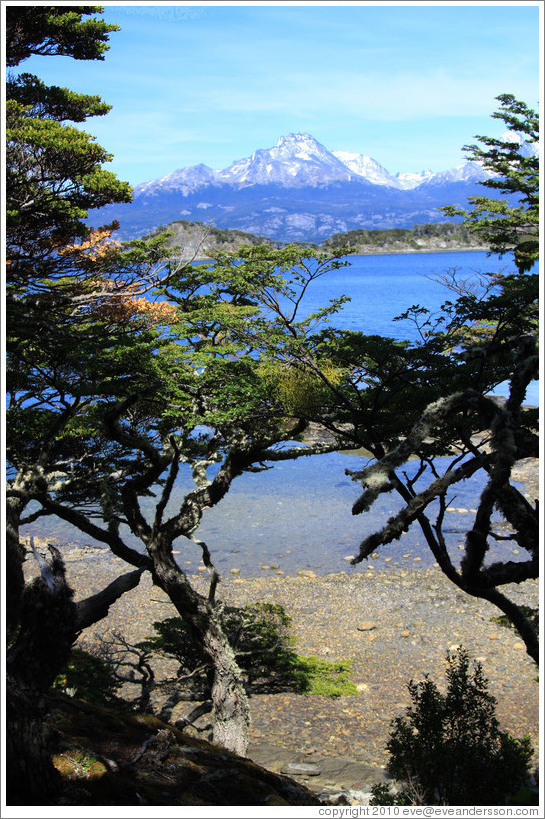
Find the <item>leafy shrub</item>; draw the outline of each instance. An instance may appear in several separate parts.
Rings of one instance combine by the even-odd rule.
[[[403,790],[397,793],[392,792],[389,785],[385,783],[379,783],[372,786],[371,791],[373,795],[369,803],[371,805],[391,806],[396,805],[412,805],[416,802],[412,799],[407,790]]]
[[[456,655],[447,655],[448,667],[446,673],[448,684],[446,694],[442,694],[428,676],[418,684],[411,681],[408,686],[413,705],[406,709],[405,716],[395,718],[387,747],[390,754],[389,773],[401,783],[403,789],[396,795],[391,794],[387,786],[374,786],[372,804],[399,804],[496,805],[505,804],[510,796],[528,785],[530,760],[533,753],[529,737],[519,740],[500,730],[495,714],[496,700],[488,691],[488,682],[479,663],[475,662],[471,671],[469,657],[465,651],[459,649]]]
[[[281,605],[269,603],[254,603],[241,608],[225,607],[222,618],[222,625],[236,656],[239,665],[252,692],[284,690],[335,697],[358,692],[348,678],[352,665],[346,661],[333,663],[314,657],[304,657],[297,654],[294,648],[294,639],[290,633],[292,622]],[[194,643],[189,628],[179,616],[152,624],[156,634],[136,647],[167,656],[179,662],[178,677],[194,696],[208,697],[211,680],[207,677],[210,669],[206,658],[200,647]],[[200,667],[202,672],[194,673]]]
[[[52,687],[59,691],[95,704],[107,704],[113,700],[122,684],[116,677],[112,666],[104,660],[84,650],[75,648],[65,666],[54,682]]]
[[[331,402],[331,390],[319,379],[312,373],[294,368],[288,368],[281,362],[268,361],[259,365],[258,372],[266,385],[270,395],[279,400],[284,406],[293,410],[309,409],[318,406],[323,406]],[[344,376],[343,370],[324,360],[321,364],[322,371],[330,383],[338,387]]]

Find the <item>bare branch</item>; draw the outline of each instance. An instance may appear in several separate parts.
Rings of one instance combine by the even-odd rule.
[[[124,593],[133,589],[139,584],[144,568],[140,568],[120,576],[100,592],[76,603],[76,628],[79,632],[107,616],[110,608]]]

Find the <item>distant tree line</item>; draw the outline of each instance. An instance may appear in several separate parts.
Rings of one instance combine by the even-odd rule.
[[[394,247],[398,245],[408,246],[415,249],[421,249],[423,243],[433,239],[443,240],[450,245],[471,246],[482,246],[482,239],[475,237],[465,224],[451,223],[433,223],[413,226],[413,228],[369,229],[359,229],[333,235],[323,243],[324,249],[336,250],[342,247],[356,249],[361,246],[378,247]]]
[[[433,240],[443,243],[450,247],[488,247],[481,237],[476,237],[465,224],[451,222],[416,225],[410,228],[370,229],[359,229],[335,234],[321,244],[294,242],[294,246],[322,248],[327,251],[338,251],[346,248],[353,251],[363,248],[408,248],[416,250],[422,250],[434,245]],[[284,244],[268,238],[235,229],[215,227],[204,223],[185,220],[176,220],[168,225],[162,225],[144,238],[152,238],[160,235],[167,231],[173,234],[172,243],[180,241],[184,233],[192,237],[196,234],[202,234],[203,252],[212,245],[217,247],[226,246],[232,249],[245,245],[253,246],[264,245],[274,248],[280,248]]]

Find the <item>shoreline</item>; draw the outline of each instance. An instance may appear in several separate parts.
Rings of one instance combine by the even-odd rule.
[[[486,247],[478,247],[472,246],[470,247],[446,247],[424,248],[412,248],[382,249],[374,248],[367,250],[364,248],[357,248],[355,253],[351,254],[364,256],[371,255],[395,255],[418,254],[449,253],[482,252],[490,253],[490,248]]]
[[[516,738],[529,734],[535,751],[532,766],[539,765],[540,718],[537,670],[518,634],[494,621],[501,614],[494,605],[461,592],[437,567],[419,567],[412,559],[399,566],[384,559],[368,560],[364,571],[332,571],[324,575],[302,569],[300,574],[261,572],[257,577],[224,572],[216,596],[227,605],[242,606],[259,601],[282,605],[291,620],[296,653],[330,661],[351,661],[350,677],[359,693],[334,699],[329,697],[282,692],[251,695],[250,758],[278,774],[288,763],[314,763],[325,773],[304,783],[316,792],[343,791],[356,800],[350,804],[367,804],[369,786],[388,762],[386,748],[392,719],[402,714],[410,703],[406,684],[412,679],[419,683],[427,674],[444,691],[446,654],[462,646],[472,659],[482,664],[490,693],[496,698],[499,725]],[[129,643],[136,643],[153,635],[153,623],[178,615],[171,602],[145,572],[138,586],[119,599],[111,608],[108,616],[82,633],[79,644],[94,646],[104,637],[120,632]],[[102,546],[58,543],[66,564],[68,583],[74,588],[76,601],[96,593],[132,567]],[[518,462],[514,476],[531,502],[539,494],[539,475],[535,458]],[[541,599],[538,579],[504,587],[505,594],[518,604],[538,607]],[[207,574],[188,569],[188,578],[198,593],[207,594]],[[154,663],[158,681],[173,674],[172,665],[159,659]],[[38,565],[30,552],[24,565],[27,577],[38,575]],[[179,719],[190,710],[187,702],[176,707],[172,720]],[[36,538],[36,546],[43,549],[51,539]]]
[[[539,689],[535,665],[526,654],[523,643],[514,632],[492,620],[501,613],[487,601],[472,598],[457,589],[439,569],[393,568],[357,574],[342,572],[311,576],[223,577],[216,596],[227,605],[242,606],[259,601],[282,605],[292,622],[291,631],[297,653],[330,661],[351,661],[350,676],[359,693],[338,698],[281,692],[251,695],[250,759],[279,774],[288,763],[312,763],[325,772],[304,782],[317,793],[343,791],[357,799],[351,804],[367,804],[369,787],[389,760],[386,748],[392,718],[402,714],[410,703],[407,687],[408,680],[421,681],[427,673],[444,691],[446,655],[461,646],[481,665],[492,695],[497,699],[497,716],[502,728],[517,738],[529,733],[535,750],[533,765],[539,765]],[[153,623],[178,614],[169,600],[145,572],[138,587],[125,594],[111,607],[108,617],[86,630],[79,639],[83,646],[96,645],[101,638],[119,631],[130,644],[146,639],[153,633]],[[129,568],[123,561],[102,549],[67,546],[60,546],[66,561],[68,582],[74,587],[76,600],[95,593]],[[506,594],[516,602],[532,606],[540,604],[538,580],[507,587]],[[158,681],[175,673],[173,665],[159,659],[154,663]],[[200,573],[189,576],[193,587],[203,595],[207,592],[206,578]],[[174,709],[173,722],[186,714],[192,706],[184,702]],[[26,568],[37,572],[36,562],[31,557]],[[208,724],[205,716],[199,727]]]
[[[330,549],[322,555],[309,553],[307,548],[299,558],[297,548],[296,531],[293,532],[293,542],[282,544],[263,553],[240,547],[213,550],[213,559],[223,582],[236,578],[255,579],[282,577],[297,577],[298,572],[311,576],[326,577],[342,572],[345,578],[364,576],[374,571],[393,573],[400,571],[424,572],[433,566],[434,559],[429,549],[418,536],[416,544],[408,541],[405,546],[401,541],[394,543],[394,549],[382,548],[367,560],[352,566],[349,561],[358,551],[359,538],[347,543],[336,551]],[[35,542],[43,547],[49,540],[60,546],[63,553],[70,556],[70,562],[84,557],[90,562],[118,560],[105,545],[92,542],[82,533],[77,532],[78,538],[52,534],[50,538],[35,534]],[[528,458],[517,462],[512,473],[513,481],[518,484],[527,500],[533,504],[539,496],[539,463],[537,459]],[[204,572],[200,550],[182,540],[173,550],[177,562],[190,579],[195,580]],[[464,527],[473,517],[469,508],[452,510],[457,513],[447,524],[460,528],[459,544],[463,542]],[[20,539],[28,545],[30,533],[25,532]],[[314,429],[314,435],[308,437],[312,442],[319,433]],[[34,562],[30,551],[27,567]],[[339,532],[339,544],[342,540],[343,531]],[[456,563],[457,552],[453,552],[452,557]],[[518,552],[516,545],[511,551]]]

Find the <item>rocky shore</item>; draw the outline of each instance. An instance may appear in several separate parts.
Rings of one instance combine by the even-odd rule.
[[[538,742],[539,697],[536,669],[515,632],[492,621],[499,612],[488,603],[469,597],[456,589],[437,568],[415,570],[410,560],[405,567],[350,574],[350,570],[320,577],[306,571],[297,576],[227,577],[220,583],[219,596],[228,603],[241,606],[257,600],[282,604],[292,620],[297,652],[330,660],[352,660],[352,677],[359,694],[332,699],[326,697],[285,693],[252,696],[251,703],[252,718],[250,758],[272,771],[289,773],[324,798],[348,800],[348,804],[367,804],[371,784],[384,777],[387,754],[385,748],[392,719],[410,704],[406,684],[410,679],[421,680],[426,673],[441,685],[444,681],[446,652],[462,645],[472,657],[480,661],[498,703],[497,712],[502,727],[515,736],[530,735],[537,752]],[[170,601],[145,575],[137,588],[125,595],[112,608],[108,617],[82,636],[88,643],[110,630],[119,630],[130,643],[151,635],[153,622],[176,614]],[[99,548],[63,546],[69,581],[76,590],[76,600],[97,591],[125,569],[123,562]],[[505,590],[512,599],[529,606],[538,606],[538,582],[530,581]],[[205,591],[205,577],[199,572],[191,577],[197,589]],[[32,558],[26,564],[34,574]]]

